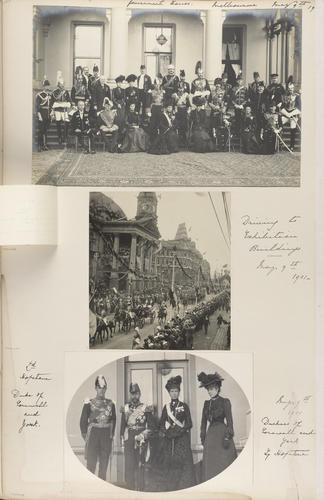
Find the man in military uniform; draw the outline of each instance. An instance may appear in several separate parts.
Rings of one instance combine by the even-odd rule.
[[[139,90],[139,97],[141,105],[141,114],[144,115],[147,108],[150,108],[151,104],[151,99],[152,83],[151,78],[146,72],[146,66],[142,64],[140,67],[140,74],[137,78],[137,87]]]
[[[116,422],[116,416],[115,405],[111,399],[104,398],[107,388],[107,383],[104,375],[98,375],[95,381],[96,397],[92,399],[85,399],[80,421],[81,433],[85,441],[85,455],[88,470],[95,473],[97,463],[99,462],[98,477],[105,480],[112,447],[112,443],[114,435]]]
[[[92,95],[94,87],[99,80],[99,69],[97,65],[95,64],[93,67],[93,75],[91,75],[89,76],[88,89],[91,95]]]
[[[179,78],[175,73],[175,68],[173,64],[168,65],[168,74],[163,77],[162,84],[162,88],[165,92],[165,100],[168,101],[172,100],[172,104],[174,105],[177,98],[177,94],[179,82]]]
[[[221,80],[223,80],[222,81],[221,85],[225,95],[225,98],[226,100],[230,98],[232,90],[232,85],[228,83],[228,76],[227,72],[223,72]]]
[[[274,73],[270,75],[270,83],[267,88],[267,92],[269,96],[269,100],[275,104],[277,107],[279,103],[280,103],[285,92],[285,90],[283,86],[278,82],[278,74]]]
[[[282,118],[282,123],[284,124],[288,123],[290,127],[290,150],[293,151],[295,146],[295,141],[298,124],[298,120],[301,113],[301,101],[299,93],[295,92],[295,87],[291,76],[287,83],[287,89],[282,97],[282,101],[279,105],[280,111]]]
[[[256,70],[253,74],[253,81],[248,87],[248,91],[249,99],[251,100],[257,93],[258,85],[260,81],[260,77],[259,72],[256,72]]]
[[[222,86],[222,81],[219,77],[214,80],[214,88],[211,93],[209,100],[209,106],[211,109],[210,121],[211,131],[212,136],[215,138],[217,151],[225,151],[228,139],[229,133],[229,124],[230,126],[229,117],[227,114],[227,110],[228,104],[226,99],[225,92]]]
[[[60,144],[67,141],[68,130],[69,122],[68,111],[71,107],[71,99],[69,93],[64,86],[64,81],[60,72],[58,72],[57,88],[53,91],[51,99],[51,103],[52,111],[54,115],[56,123],[59,143]],[[62,124],[63,126],[63,132],[62,129]]]
[[[51,122],[51,116],[50,118],[51,108],[51,93],[48,89],[50,82],[44,77],[43,85],[43,89],[36,96],[36,112],[38,123],[38,151],[48,151],[47,140],[47,132]]]
[[[79,100],[77,106],[77,111],[73,115],[71,121],[71,125],[72,133],[78,136],[80,143],[81,147],[83,148],[85,153],[95,153],[94,144],[94,132],[90,125],[89,117],[89,113],[85,109],[85,103],[83,100]],[[86,141],[87,144],[85,144],[85,139]]]
[[[180,69],[180,80],[178,85],[176,107],[177,107],[176,118],[178,124],[178,128],[179,138],[183,147],[188,145],[188,139],[187,135],[188,131],[188,114],[190,111],[190,98],[189,100],[190,92],[190,88],[189,84],[185,80],[185,71]]]
[[[239,74],[237,78],[237,84],[233,87],[232,92],[232,102],[235,112],[235,125],[237,134],[240,130],[241,124],[243,117],[244,112],[244,108],[248,101],[248,93],[247,88],[244,86],[242,74]]]
[[[196,65],[195,72],[197,76],[197,78],[192,81],[191,88],[191,93],[194,97],[198,96],[203,97],[206,101],[210,93],[210,87],[208,81],[204,76],[203,69],[202,71],[201,65],[201,61],[198,61]]]
[[[143,466],[148,459],[149,455],[149,438],[153,431],[154,426],[153,413],[153,408],[145,404],[140,401],[141,393],[140,389],[137,383],[131,383],[129,388],[130,398],[130,402],[121,407],[121,426],[120,433],[121,445],[124,445],[125,461],[125,481],[128,489],[140,491],[144,489],[144,473]]]

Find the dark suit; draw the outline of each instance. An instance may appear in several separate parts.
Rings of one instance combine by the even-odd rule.
[[[88,112],[84,111],[82,118],[80,112],[78,109],[73,115],[71,120],[71,124],[72,134],[79,136],[81,146],[84,146],[84,138],[88,137],[90,141],[90,145],[92,150],[93,142],[93,134],[90,125],[89,116]]]
[[[100,81],[99,81],[94,84],[92,93],[93,101],[94,106],[96,106],[98,111],[99,111],[103,109],[103,102],[105,98],[106,97],[111,98],[111,94],[109,86],[107,84],[101,85]]]
[[[151,94],[147,91],[152,90],[152,83],[151,79],[149,75],[146,74],[142,76],[144,76],[143,83],[143,89],[139,88],[140,80],[140,79],[142,75],[138,76],[137,81],[137,86],[139,90],[140,101],[142,105],[142,114],[144,114],[146,108],[150,107],[151,103]]]

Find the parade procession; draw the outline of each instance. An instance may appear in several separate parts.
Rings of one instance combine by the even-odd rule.
[[[136,205],[136,218],[128,218],[122,208],[111,198],[102,193],[91,193],[89,211],[90,235],[89,284],[89,307],[90,311],[89,344],[91,348],[172,349],[194,349],[201,348],[226,350],[230,348],[230,269],[226,259],[218,264],[218,270],[214,269],[212,276],[211,264],[198,249],[194,240],[189,237],[192,227],[183,222],[178,225],[175,237],[167,240],[161,239],[160,230],[164,218],[169,227],[169,203],[180,209],[180,204],[176,196],[164,193],[161,202],[155,192],[139,192],[136,199],[134,193],[131,202]],[[201,215],[215,226],[215,237],[219,239],[219,248],[226,247],[225,256],[229,239],[224,239],[230,223],[228,202],[226,194],[213,194],[215,200],[206,193],[203,203],[210,212]],[[186,205],[200,206],[202,196],[187,193],[182,195],[182,210],[188,213],[189,223],[199,219],[199,213]],[[215,225],[216,215],[220,223],[219,229]],[[212,241],[211,256],[215,252]],[[161,223],[157,224],[158,212]],[[125,193],[123,200],[129,202]]]

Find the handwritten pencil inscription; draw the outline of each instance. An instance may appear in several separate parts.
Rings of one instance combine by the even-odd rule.
[[[49,405],[48,400],[44,386],[51,382],[52,378],[50,373],[45,372],[38,370],[37,361],[28,361],[25,365],[23,372],[19,375],[20,387],[11,390],[11,395],[14,401],[16,407],[21,415],[18,431],[21,435],[23,431],[41,428],[41,420]]]
[[[300,399],[290,398],[281,394],[275,402],[270,415],[266,415],[261,418],[260,427],[261,433],[266,440],[266,447],[263,454],[265,462],[274,459],[287,459],[287,457],[308,457],[312,452],[314,444],[315,429],[310,425],[307,416],[308,411],[312,405],[312,395],[306,395]]]
[[[243,238],[247,245],[248,252],[255,260],[255,266],[257,271],[261,272],[266,276],[274,275],[279,273],[287,275],[288,279],[294,284],[298,282],[309,281],[311,278],[304,263],[303,254],[303,248],[300,235],[300,227],[302,223],[302,218],[298,215],[294,215],[287,219],[271,218],[261,218],[247,214],[240,217],[243,231]]]

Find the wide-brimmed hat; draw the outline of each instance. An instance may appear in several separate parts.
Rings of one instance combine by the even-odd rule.
[[[202,387],[206,388],[210,386],[211,385],[221,385],[222,381],[224,380],[217,372],[210,374],[206,374],[205,372],[201,372],[198,376],[198,380],[200,383],[199,387]]]
[[[165,387],[167,390],[168,391],[175,388],[179,390],[180,392],[180,386],[182,381],[182,377],[179,375],[175,377],[172,377],[169,379],[168,380],[165,386]]]

